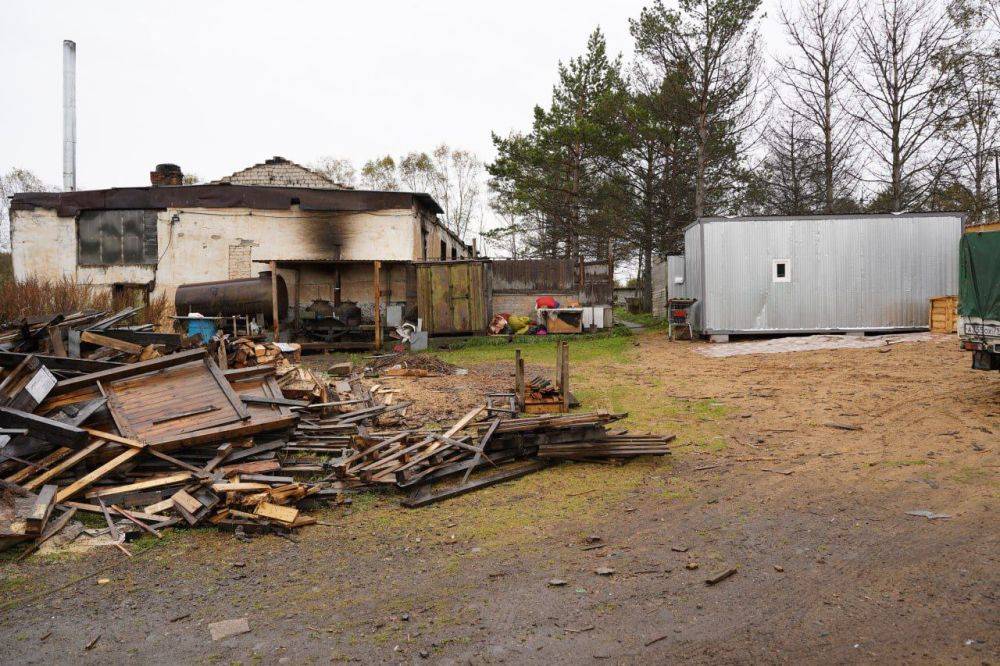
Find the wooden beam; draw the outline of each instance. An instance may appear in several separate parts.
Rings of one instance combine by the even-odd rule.
[[[72,454],[74,450],[67,447],[60,447],[55,450],[40,460],[36,462],[37,467],[27,466],[21,470],[5,478],[5,481],[12,483],[20,484],[28,490],[33,489],[22,483],[24,480],[29,478],[38,468],[47,469],[52,465]]]
[[[104,382],[110,382],[176,366],[202,359],[208,353],[204,346],[199,348],[185,351],[131,364],[119,365],[115,367],[60,381],[52,391],[49,397],[93,386],[99,381]]]
[[[103,346],[130,354],[137,355],[142,352],[143,347],[140,345],[110,337],[89,331],[83,331],[80,335],[81,342]]]
[[[56,500],[58,504],[78,493],[96,481],[102,478],[141,453],[142,449],[129,448],[125,451],[98,468],[85,475],[57,493]]]
[[[58,488],[54,485],[44,485],[38,495],[29,515],[25,519],[28,531],[34,534],[40,534],[43,530],[55,505],[55,495]]]
[[[374,322],[375,326],[374,335],[374,345],[376,352],[381,351],[383,342],[382,335],[381,296],[381,261],[375,261],[373,266],[374,304]]]
[[[273,329],[273,341],[278,343],[280,332],[278,299],[277,278],[277,261],[271,260],[269,264],[271,275],[271,291],[272,307]]]
[[[30,481],[24,484],[24,488],[28,490],[32,490],[44,484],[51,479],[57,478],[61,473],[71,468],[106,444],[106,440],[102,439],[97,439],[89,445],[64,460]]]
[[[547,464],[542,461],[531,461],[516,466],[503,468],[491,474],[468,483],[436,492],[423,494],[426,492],[421,490],[402,501],[403,506],[410,508],[421,507],[445,499],[457,496],[467,492],[524,476],[544,468]]]
[[[59,371],[94,372],[123,366],[123,364],[114,362],[47,355],[34,354],[33,356],[43,365],[51,370]],[[7,351],[0,351],[0,367],[9,368],[15,367],[31,354]]]
[[[118,486],[104,487],[96,489],[87,493],[85,497],[94,497],[101,498],[109,496],[141,491],[184,482],[188,480],[192,477],[192,472],[185,471]]]
[[[85,430],[51,419],[15,409],[9,408],[0,408],[0,427],[26,428],[31,436],[44,440],[56,445],[72,448],[80,448],[86,445],[89,438]]]

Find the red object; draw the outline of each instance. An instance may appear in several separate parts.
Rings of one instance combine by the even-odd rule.
[[[551,296],[541,296],[536,299],[536,308],[558,308],[558,302]]]

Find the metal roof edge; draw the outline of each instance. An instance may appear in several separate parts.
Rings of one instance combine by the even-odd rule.
[[[789,220],[820,220],[843,219],[890,218],[911,218],[956,216],[964,221],[970,213],[961,211],[940,211],[936,212],[920,211],[915,212],[863,213],[837,214],[780,215],[742,216],[706,216],[687,226],[685,230],[701,222],[705,223],[731,221],[766,221]]]

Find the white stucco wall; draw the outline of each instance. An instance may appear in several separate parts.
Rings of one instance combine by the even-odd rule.
[[[77,267],[76,222],[74,218],[56,216],[55,211],[37,209],[33,211],[12,211],[12,250],[15,275],[19,280],[33,274],[50,280],[67,276],[77,281],[105,285],[121,282],[147,283],[155,279],[157,292],[166,292],[171,299],[177,286],[184,283],[229,279],[246,259],[245,247],[250,246],[250,274],[255,275],[268,267],[259,260],[281,259],[420,260],[420,216],[410,208],[361,213],[306,212],[295,209],[287,211],[253,211],[246,209],[169,209],[158,213],[158,266]]]

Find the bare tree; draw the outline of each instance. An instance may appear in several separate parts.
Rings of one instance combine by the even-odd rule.
[[[965,206],[969,210],[971,223],[981,222],[989,215],[993,206],[994,186],[990,183],[996,176],[993,162],[1000,151],[1000,67],[996,64],[1000,53],[1000,2],[993,0],[952,0],[947,10],[964,37],[954,46],[949,58],[953,73],[951,91],[957,101],[952,121],[945,129],[945,137],[953,144],[956,155],[955,164],[951,174],[955,182],[967,190]]]
[[[948,157],[948,144],[942,140],[939,130],[948,121],[955,106],[954,97],[947,94],[951,69],[943,60],[955,40],[952,22],[935,0],[877,0],[863,10],[857,25],[856,36],[860,67],[847,69],[847,76],[859,98],[859,103],[852,106],[852,115],[864,125],[863,140],[875,161],[870,179],[881,189],[879,198],[892,210],[903,210],[921,205],[936,182],[934,176]]]
[[[414,192],[425,192],[429,193],[436,192],[440,186],[439,182],[441,178],[437,171],[436,164],[426,152],[411,152],[401,158],[398,165],[399,179],[402,187]]]
[[[353,163],[348,159],[329,156],[324,156],[314,163],[310,165],[311,169],[320,173],[329,178],[332,182],[345,187],[354,187],[356,180],[356,172]]]
[[[445,222],[449,229],[461,238],[465,237],[473,222],[481,217],[483,205],[483,193],[484,165],[472,152],[452,148],[442,143],[433,153],[432,159],[437,178],[436,187],[431,191],[444,209]]]
[[[391,156],[386,155],[382,157],[367,161],[361,169],[361,181],[363,186],[370,189],[392,191],[400,189],[396,171],[396,164]]]
[[[49,187],[39,178],[29,170],[14,167],[6,175],[0,175],[0,252],[11,252],[10,201],[10,197],[21,192],[33,192],[52,191],[58,188]]]
[[[838,201],[851,199],[857,187],[857,173],[851,162],[855,157],[857,124],[845,110],[847,81],[850,68],[854,66],[855,47],[851,35],[855,10],[842,0],[799,0],[795,14],[786,6],[780,8],[780,17],[794,49],[793,55],[781,62],[782,73],[781,81],[791,100],[782,100],[787,108],[816,130],[822,140],[823,212],[834,213]]]

